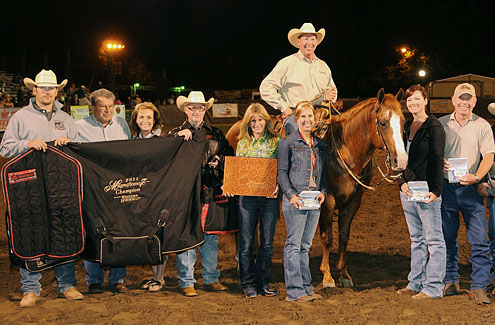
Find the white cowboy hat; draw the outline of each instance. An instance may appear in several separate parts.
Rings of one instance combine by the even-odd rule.
[[[494,103],[490,103],[487,108],[489,112],[493,115],[495,115],[495,101]]]
[[[58,91],[59,90],[63,88],[67,83],[67,79],[63,80],[60,84],[57,84],[57,78],[53,71],[51,70],[43,70],[35,76],[35,81],[29,78],[24,78],[24,85],[31,90],[36,86],[58,87]]]
[[[205,104],[206,106],[206,110],[207,110],[212,106],[214,102],[214,98],[213,97],[211,98],[207,101],[205,101],[205,97],[201,91],[191,91],[188,96],[187,98],[184,96],[179,96],[176,101],[178,107],[183,111],[184,111],[184,107],[189,104]]]
[[[297,43],[297,39],[303,34],[309,33],[310,34],[314,34],[316,35],[318,44],[320,44],[323,39],[324,39],[325,35],[325,30],[326,29],[322,28],[317,32],[316,33],[314,26],[310,23],[304,23],[301,27],[300,29],[294,28],[289,31],[288,35],[288,39],[289,41],[294,47],[299,48],[298,44]]]

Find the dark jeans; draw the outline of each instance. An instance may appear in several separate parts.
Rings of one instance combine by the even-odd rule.
[[[240,238],[239,257],[241,286],[246,290],[250,288],[262,288],[269,285],[270,279],[270,269],[272,261],[273,251],[273,241],[276,222],[279,216],[279,200],[262,197],[244,196],[240,196],[239,201],[239,212]],[[260,245],[256,259],[256,261],[252,253],[253,245],[253,241],[258,219],[260,220]]]
[[[471,291],[479,288],[486,289],[490,283],[490,275],[491,263],[489,255],[489,246],[487,234],[487,224],[482,197],[478,195],[475,185],[467,186],[457,186],[450,184],[445,184],[442,193],[442,203],[441,208],[443,232],[447,250],[447,257],[445,283],[458,283],[460,279],[458,261],[459,259],[457,238],[460,225],[459,212],[462,212],[466,227],[467,236],[471,249],[471,253],[470,262],[472,266],[471,283]]]

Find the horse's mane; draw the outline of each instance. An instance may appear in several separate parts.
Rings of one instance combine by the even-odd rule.
[[[339,130],[339,134],[343,135],[344,132],[350,134],[362,134],[368,132],[367,127],[371,119],[371,115],[370,110],[374,107],[377,100],[376,98],[373,98],[360,102],[345,112],[340,115],[333,115],[331,123],[333,124],[334,131]]]
[[[343,141],[340,135],[344,136],[346,134],[354,135],[361,134],[368,134],[369,132],[368,126],[372,123],[374,123],[373,118],[373,111],[377,102],[377,98],[371,98],[358,103],[345,112],[340,115],[333,115],[331,121],[335,137]],[[383,105],[384,106],[400,111],[400,106],[396,107],[392,102],[396,100],[394,96],[390,94],[385,94]]]

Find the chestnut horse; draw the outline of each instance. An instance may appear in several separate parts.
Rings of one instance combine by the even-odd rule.
[[[340,275],[340,284],[345,287],[353,285],[352,279],[348,273],[346,262],[346,251],[350,233],[351,222],[360,206],[364,189],[351,175],[351,173],[364,184],[369,185],[372,177],[372,159],[375,149],[385,150],[387,154],[387,165],[396,171],[401,171],[406,167],[407,157],[402,140],[404,117],[401,111],[400,101],[403,95],[402,88],[396,96],[386,94],[381,88],[376,97],[359,103],[341,115],[332,115],[326,124],[327,129],[324,139],[328,148],[327,164],[329,185],[328,194],[322,208],[319,222],[321,242],[323,247],[320,270],[323,274],[323,287],[335,287],[335,282],[330,273],[329,257],[332,240],[332,223],[334,212],[338,209],[339,245],[338,249],[339,259],[337,266]]]
[[[351,173],[365,185],[369,185],[372,177],[372,159],[375,149],[385,150],[387,154],[387,163],[393,170],[400,171],[406,167],[407,159],[402,139],[404,117],[401,111],[400,101],[403,95],[402,88],[396,96],[385,94],[381,88],[376,97],[359,103],[341,115],[335,115],[331,116],[327,110],[323,109],[316,110],[315,119],[315,134],[325,139],[328,149],[327,164],[329,185],[328,194],[321,210],[321,214],[319,223],[321,240],[323,248],[320,270],[323,274],[323,287],[335,287],[335,282],[330,273],[329,257],[332,240],[332,223],[334,211],[338,210],[339,240],[339,261],[337,267],[340,274],[340,284],[347,287],[353,285],[352,279],[347,271],[346,260],[346,251],[350,233],[350,225],[361,204],[364,187],[352,177]],[[236,149],[241,121],[237,121],[229,130],[226,135],[230,144]],[[272,118],[272,122],[281,130],[280,116]]]

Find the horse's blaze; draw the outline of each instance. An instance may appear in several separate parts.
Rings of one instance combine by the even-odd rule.
[[[402,138],[402,126],[400,117],[396,113],[392,113],[390,120],[390,124],[393,131],[393,138],[395,146],[396,159],[396,163],[392,162],[392,169],[397,170],[404,170],[407,165],[408,157],[404,147],[404,144]]]

